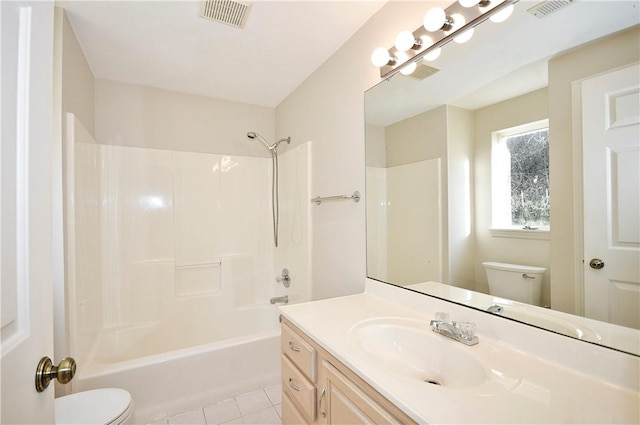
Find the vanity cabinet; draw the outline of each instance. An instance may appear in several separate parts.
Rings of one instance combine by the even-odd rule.
[[[318,345],[309,337],[284,318],[282,318],[281,347],[282,381],[283,394],[282,399],[282,424],[414,424],[415,422],[342,363]]]

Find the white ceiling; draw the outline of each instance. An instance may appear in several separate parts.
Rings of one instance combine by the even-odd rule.
[[[387,2],[379,0],[375,1],[253,1],[245,26],[241,29],[201,18],[199,14],[201,2],[189,0],[173,1],[87,1],[63,0],[55,3],[64,8],[96,78],[139,84],[269,107],[276,106],[337,50],[374,14]]]

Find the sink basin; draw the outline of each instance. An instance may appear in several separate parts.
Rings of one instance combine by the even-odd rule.
[[[502,316],[543,328],[579,339],[593,342],[600,343],[602,338],[596,331],[584,325],[573,320],[560,317],[560,313],[549,310],[545,310],[534,308],[528,306],[510,305],[504,305],[503,308]]]
[[[477,346],[469,347],[431,331],[428,323],[414,320],[399,318],[380,318],[362,321],[353,326],[350,331],[357,346],[379,366],[392,373],[413,380],[419,380],[436,387],[451,389],[474,389],[489,393],[514,388],[520,381],[506,359],[500,361],[497,351]]]

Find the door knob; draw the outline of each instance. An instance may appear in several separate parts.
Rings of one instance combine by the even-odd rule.
[[[69,357],[63,359],[58,366],[54,366],[50,358],[44,356],[40,361],[37,368],[35,380],[36,390],[39,392],[43,392],[48,386],[52,379],[57,379],[59,383],[66,384],[72,380],[76,371],[76,363],[74,359]]]
[[[597,270],[604,268],[605,263],[604,262],[603,260],[597,258],[593,258],[589,263],[589,266],[594,269],[598,269]]]

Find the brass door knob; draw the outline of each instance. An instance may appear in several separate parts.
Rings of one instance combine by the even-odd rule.
[[[599,270],[600,269],[604,268],[605,263],[604,262],[603,260],[596,258],[590,260],[589,265],[591,268]]]
[[[69,383],[74,377],[76,370],[76,363],[74,359],[69,357],[63,359],[58,366],[54,366],[50,358],[44,356],[40,361],[37,368],[35,380],[36,390],[39,392],[43,392],[48,386],[52,379],[56,379],[62,384]]]

